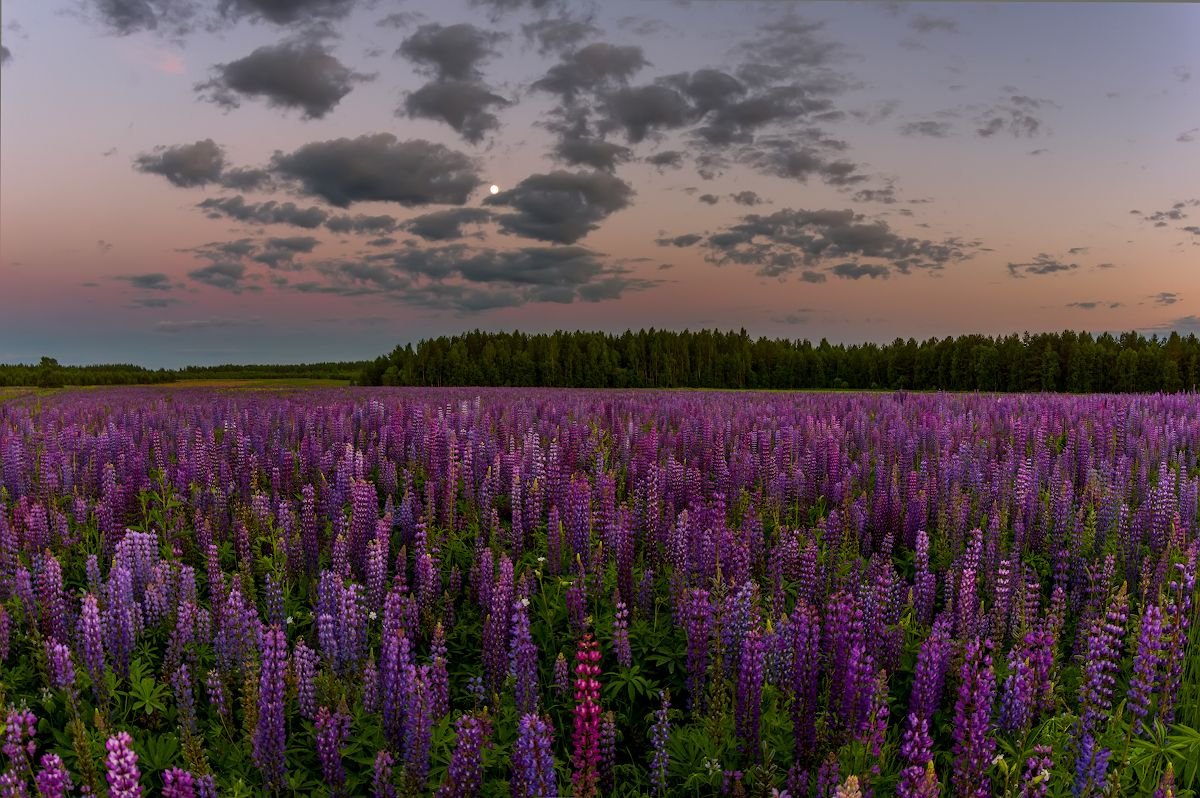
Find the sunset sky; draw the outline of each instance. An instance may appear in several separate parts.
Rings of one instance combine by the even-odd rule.
[[[751,334],[843,341],[1072,329],[1200,332],[1200,5],[1185,3],[935,3],[624,0],[558,3],[547,0],[4,0],[0,42],[0,362],[30,361],[48,353],[65,363],[132,362],[149,366],[366,359],[419,338],[471,329],[746,328]]]

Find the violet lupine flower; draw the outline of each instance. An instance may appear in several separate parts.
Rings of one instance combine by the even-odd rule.
[[[375,713],[379,708],[379,700],[378,691],[379,679],[377,666],[373,655],[370,655],[362,671],[362,708],[368,713]],[[293,662],[296,657],[293,651]]]
[[[50,679],[51,688],[71,691],[75,682],[75,668],[72,660],[70,648],[53,637],[45,641],[44,645]]]
[[[439,621],[435,626],[431,646],[430,691],[431,710],[436,723],[449,712],[449,693],[448,652],[442,623]]]
[[[513,798],[545,798],[558,795],[553,753],[553,739],[554,731],[549,718],[535,713],[527,713],[520,718],[512,755],[512,771],[511,788]]]
[[[1079,697],[1081,708],[1080,718],[1081,728],[1084,734],[1095,731],[1111,712],[1115,678],[1120,669],[1121,647],[1127,619],[1128,603],[1126,588],[1123,584],[1121,589],[1111,598],[1105,615],[1095,621],[1088,635],[1087,654]]]
[[[61,758],[55,753],[46,753],[41,758],[40,762],[41,766],[35,777],[35,784],[41,798],[65,798],[69,793],[73,785],[70,775]]]
[[[406,697],[404,711],[404,747],[406,771],[414,783],[423,787],[428,774],[430,753],[434,720],[432,710],[432,697],[430,693],[430,665],[417,666],[409,665],[408,670]]]
[[[140,620],[139,611],[133,595],[132,576],[126,568],[118,565],[110,571],[106,587],[106,600],[102,618],[104,625],[104,646],[111,666],[121,679],[127,679],[138,626]]]
[[[660,691],[660,706],[655,711],[655,721],[652,727],[650,736],[652,751],[650,766],[650,778],[655,794],[661,795],[667,792],[667,778],[670,762],[668,748],[671,731],[669,715],[670,704],[668,691]]]
[[[170,681],[175,698],[181,727],[189,734],[195,734],[197,730],[193,680],[186,662],[181,664],[172,674]]]
[[[613,629],[613,648],[618,662],[622,668],[630,668],[632,664],[632,657],[629,636],[629,614],[626,604],[618,598],[615,605],[615,613]]]
[[[0,798],[29,798],[28,788],[25,778],[15,770],[11,769],[0,775]]]
[[[37,601],[40,612],[40,628],[44,636],[62,640],[68,637],[67,601],[63,586],[63,576],[61,566],[57,558],[47,551],[36,576]]]
[[[616,761],[616,748],[617,734],[615,714],[612,710],[601,714],[600,727],[599,762],[597,766],[598,780],[598,787],[601,794],[609,795],[613,792]]]
[[[570,670],[567,661],[563,652],[559,652],[554,663],[554,686],[559,695],[563,696],[567,695],[570,690]]]
[[[479,794],[483,777],[482,752],[485,746],[490,747],[491,724],[486,715],[467,714],[460,717],[455,724],[457,739],[455,748],[448,767],[446,782],[436,791],[435,798],[471,798]]]
[[[1109,749],[1097,746],[1094,738],[1090,732],[1084,732],[1080,741],[1078,757],[1076,763],[1076,778],[1072,788],[1072,793],[1075,798],[1103,794],[1106,788],[1108,761],[1111,753]]]
[[[598,680],[600,673],[600,653],[598,644],[588,632],[580,642],[576,655],[575,678],[575,691],[572,788],[576,798],[593,798],[597,795],[601,754],[600,747],[600,684]]]
[[[1150,709],[1151,703],[1162,682],[1160,672],[1165,664],[1163,653],[1163,621],[1161,608],[1153,603],[1146,607],[1143,615],[1128,693],[1127,706],[1133,719],[1135,733],[1142,734],[1145,729],[1144,721]]]
[[[220,715],[227,723],[230,719],[229,710],[229,703],[223,680],[217,670],[209,670],[205,682],[205,687],[209,701]]]
[[[191,772],[173,767],[163,772],[164,789],[162,793],[163,798],[197,798],[195,779]]]
[[[761,755],[759,737],[764,669],[764,648],[761,633],[756,629],[752,629],[744,638],[741,651],[736,694],[735,717],[735,724],[743,752],[753,761],[758,761]]]
[[[496,579],[490,595],[491,603],[482,630],[483,661],[486,693],[490,697],[499,693],[509,666],[508,642],[510,637],[509,626],[512,615],[514,589],[512,561],[505,554],[501,559]]]
[[[84,666],[92,683],[93,692],[98,702],[103,702],[106,691],[105,675],[106,671],[102,628],[99,607],[95,594],[89,593],[83,597],[77,627],[79,642]]]
[[[296,684],[297,702],[301,717],[310,720],[315,720],[317,710],[315,678],[319,664],[319,658],[316,652],[306,645],[305,641],[301,638],[296,644],[293,650],[292,665]],[[364,686],[364,695],[369,688],[365,681]]]
[[[7,658],[9,651],[11,628],[11,619],[9,614],[4,607],[0,604],[0,663],[3,663]]]
[[[132,739],[127,732],[121,731],[106,740],[106,776],[110,791],[110,798],[140,798],[142,791],[139,781],[140,773],[137,754],[132,750]]]
[[[1008,653],[1008,675],[1005,679],[1001,692],[999,720],[1000,728],[1009,734],[1019,736],[1028,730],[1033,719],[1035,695],[1034,672],[1023,646],[1016,646]]]
[[[790,637],[791,649],[791,670],[789,687],[792,694],[791,708],[795,749],[794,754],[797,759],[806,758],[812,754],[816,741],[816,723],[821,653],[821,628],[819,614],[813,606],[802,599],[797,602],[790,619],[787,632]]]
[[[995,681],[991,657],[991,641],[974,638],[967,645],[961,672],[953,726],[955,765],[951,780],[956,796],[986,798],[990,795],[990,780],[986,774],[996,742],[990,735],[990,718],[995,688]]]
[[[515,678],[515,697],[518,714],[525,715],[536,711],[538,702],[538,652],[531,633],[528,612],[529,599],[525,598],[515,600],[512,621],[512,668]]]
[[[35,714],[27,709],[10,708],[5,720],[3,752],[8,758],[13,769],[27,772],[32,769],[32,764],[37,748],[36,739],[37,719]]]
[[[319,710],[315,721],[316,735],[316,747],[324,781],[334,796],[343,795],[346,776],[341,756],[341,748],[349,741],[351,721],[350,716],[340,709],[332,713],[323,705]]]
[[[285,686],[284,682],[287,662],[287,642],[283,631],[277,627],[271,627],[262,633],[263,644],[258,701],[258,720],[253,739],[253,760],[261,772],[266,783],[274,788],[283,787],[286,769],[286,736],[284,712]]]
[[[374,764],[372,784],[372,798],[397,798],[397,792],[393,783],[394,756],[386,750],[380,750],[377,755]]]
[[[707,590],[697,588],[689,592],[685,601],[684,609],[687,643],[687,683],[689,694],[689,708],[696,709],[702,707],[706,675],[708,667],[708,650],[713,620],[713,610]]]
[[[195,779],[196,793],[196,798],[218,798],[218,793],[215,778],[212,774],[205,774]]]
[[[937,785],[936,773],[933,769],[932,754],[933,742],[929,730],[929,721],[913,710],[908,715],[899,750],[902,758],[910,764],[901,771],[900,780],[897,785],[897,797],[902,798],[912,798],[923,797],[928,794],[929,782],[932,776],[933,786]]]
[[[1175,798],[1176,794],[1175,785],[1175,777],[1173,763],[1168,761],[1166,769],[1152,798]]]
[[[1034,755],[1029,757],[1026,761],[1021,780],[1018,798],[1044,798],[1048,795],[1050,774],[1053,767],[1052,750],[1050,746],[1037,745],[1034,749]]]

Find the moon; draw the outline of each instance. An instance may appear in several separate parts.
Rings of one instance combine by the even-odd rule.
[[[498,193],[500,189],[499,189],[498,185],[492,184],[489,189],[490,193],[494,195]]]

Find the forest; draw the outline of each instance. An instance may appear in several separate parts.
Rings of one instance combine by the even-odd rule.
[[[0,387],[35,386],[39,387],[140,385],[205,380],[319,379],[352,381],[357,379],[366,364],[361,362],[333,362],[306,364],[188,366],[180,369],[149,369],[134,364],[62,365],[53,357],[43,357],[38,364],[0,364]]]

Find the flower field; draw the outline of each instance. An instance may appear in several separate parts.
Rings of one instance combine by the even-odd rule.
[[[1191,796],[1200,784],[1200,649],[1196,586],[1200,492],[1200,402],[1193,396],[782,394],[433,389],[242,391],[134,388],[59,393],[0,402],[0,796],[114,795],[555,796]]]

